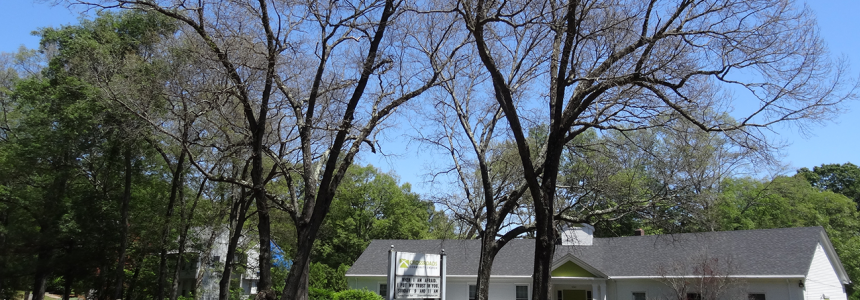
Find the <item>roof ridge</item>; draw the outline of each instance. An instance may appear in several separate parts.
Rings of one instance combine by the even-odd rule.
[[[762,228],[752,229],[734,230],[712,231],[689,232],[656,234],[641,236],[630,236],[608,237],[596,237],[593,239],[602,239],[600,240],[615,239],[640,238],[647,237],[673,236],[684,235],[695,235],[729,233],[748,232],[771,231],[788,231],[816,229],[824,230],[823,226],[805,226],[803,227],[795,227],[773,228]]]

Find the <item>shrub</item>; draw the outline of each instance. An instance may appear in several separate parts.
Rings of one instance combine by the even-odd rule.
[[[334,300],[334,298],[335,292],[329,290],[310,287],[309,290],[309,299],[312,300]]]
[[[334,294],[334,300],[384,300],[381,296],[373,292],[366,289],[356,290],[358,289],[353,289],[349,290],[345,290]]]

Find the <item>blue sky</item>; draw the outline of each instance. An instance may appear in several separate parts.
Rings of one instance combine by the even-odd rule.
[[[789,173],[800,167],[812,167],[827,163],[843,163],[847,162],[860,163],[858,156],[860,145],[860,101],[855,101],[844,105],[839,116],[822,124],[811,124],[804,133],[792,126],[778,126],[773,128],[774,132],[773,136],[790,144],[782,150],[782,161],[789,166]],[[32,49],[38,47],[38,39],[30,33],[38,28],[57,26],[77,23],[80,8],[53,7],[41,2],[35,3],[28,0],[5,0],[0,15],[0,52],[15,52],[22,45]],[[806,4],[816,13],[822,37],[827,43],[832,55],[847,57],[852,65],[850,74],[856,77],[860,75],[860,13],[860,0],[827,0],[825,1],[811,1]],[[420,148],[416,143],[403,143],[404,137],[392,132],[386,136],[395,144],[382,150],[390,155],[365,155],[359,162],[372,164],[386,172],[392,171],[401,177],[402,182],[411,182],[415,190],[422,193],[432,193],[433,186],[424,183],[428,168],[433,165],[432,156],[429,152],[419,152]],[[407,125],[401,124],[401,129],[409,129]]]

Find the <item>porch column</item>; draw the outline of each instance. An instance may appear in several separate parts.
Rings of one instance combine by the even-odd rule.
[[[600,296],[600,292],[598,283],[594,282],[592,282],[592,299],[595,300],[601,299]]]
[[[606,281],[602,281],[599,283],[600,293],[600,297],[596,299],[601,300],[606,300],[607,298],[607,286]]]

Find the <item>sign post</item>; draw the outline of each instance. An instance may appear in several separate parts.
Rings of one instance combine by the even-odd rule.
[[[394,250],[394,245],[391,245],[389,252],[388,276],[387,281],[387,296],[386,300],[394,299],[395,291],[394,285],[395,279],[395,267],[394,260],[395,262],[396,253]]]
[[[447,268],[446,266],[447,256],[444,249],[442,249],[441,254],[441,295],[440,299],[442,300],[446,300],[447,278],[446,279]]]
[[[429,298],[444,299],[445,279],[445,259],[444,249],[442,254],[411,253],[407,252],[399,252],[393,251],[393,245],[389,253],[389,268],[388,279],[389,287],[388,291],[389,299],[425,299]]]

